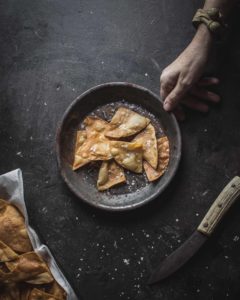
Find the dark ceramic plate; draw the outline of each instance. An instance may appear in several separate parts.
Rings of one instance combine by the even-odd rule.
[[[160,195],[170,182],[174,176],[178,167],[181,155],[181,137],[179,128],[176,119],[172,114],[166,113],[163,109],[162,104],[157,96],[145,88],[133,84],[117,82],[118,83],[108,83],[97,86],[87,91],[75,99],[73,103],[68,108],[64,115],[57,132],[57,157],[62,177],[72,192],[81,199],[91,205],[102,209],[114,211],[120,211],[134,209],[147,203]],[[157,136],[167,135],[170,142],[170,160],[169,165],[164,175],[158,181],[151,183],[148,182],[145,175],[126,172],[127,184],[117,186],[105,192],[98,192],[96,185],[99,163],[90,164],[76,171],[72,171],[71,166],[73,159],[76,131],[81,128],[82,122],[87,115],[96,115],[106,120],[110,121],[115,111],[119,106],[126,106],[150,118],[156,129]]]

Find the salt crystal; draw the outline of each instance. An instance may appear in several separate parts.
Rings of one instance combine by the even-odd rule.
[[[237,236],[234,236],[233,241],[235,242],[239,241],[239,236],[235,235]]]

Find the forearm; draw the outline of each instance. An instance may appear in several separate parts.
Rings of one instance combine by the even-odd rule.
[[[201,24],[198,28],[192,42],[192,44],[196,46],[197,47],[201,44],[201,48],[206,50],[207,51],[211,50],[210,49],[212,44],[213,38],[211,33],[205,24]],[[203,9],[207,10],[213,8],[218,8],[223,16],[224,19],[226,19],[236,3],[237,3],[237,0],[206,0]]]

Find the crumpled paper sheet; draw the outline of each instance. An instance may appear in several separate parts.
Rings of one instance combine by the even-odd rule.
[[[54,258],[51,253],[47,246],[41,243],[36,233],[33,228],[32,229],[28,222],[28,217],[27,210],[25,205],[24,196],[23,182],[22,173],[20,169],[15,170],[4,174],[0,176],[0,198],[8,201],[13,204],[21,211],[24,216],[27,229],[35,252],[37,252],[44,260],[48,265],[50,269],[52,274],[57,282],[60,284],[67,294],[67,300],[79,300],[70,285],[57,265]]]

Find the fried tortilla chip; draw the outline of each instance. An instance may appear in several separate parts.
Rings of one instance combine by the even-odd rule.
[[[120,141],[112,141],[111,144],[111,153],[114,158],[118,164],[127,169],[136,173],[142,173],[142,159],[143,155],[142,144],[138,142],[131,142],[131,143]]]
[[[144,161],[144,163],[143,163],[146,174],[149,181],[154,181],[156,180],[164,174],[167,168],[169,161],[169,142],[167,137],[166,136],[159,138],[157,142],[158,148],[158,165],[156,170],[152,168],[150,164],[148,162]]]
[[[66,294],[65,290],[55,281],[54,281],[49,291],[48,292],[58,299],[61,300],[65,300],[67,295]]]
[[[87,138],[87,134],[86,131],[82,130],[78,131],[77,131],[75,147],[74,159],[73,166],[73,170],[75,170],[81,167],[90,162],[91,161],[81,156],[81,146],[83,145]]]
[[[4,209],[5,209],[8,204],[8,202],[2,199],[0,199],[0,211]]]
[[[3,281],[15,282],[31,282],[32,284],[45,284],[53,282],[53,278],[49,271],[48,267],[41,257],[34,252],[28,252],[30,253],[25,253],[21,255],[15,260],[10,262],[6,262],[6,265],[10,272],[6,273],[0,272],[0,281],[2,277]],[[38,275],[44,274],[48,273],[45,277],[41,276],[40,275],[41,283],[40,283]]]
[[[75,150],[75,154],[73,166],[73,171],[85,165],[91,161],[102,160],[108,160],[112,158],[110,151],[110,147],[109,140],[105,136],[105,131],[108,127],[108,123],[100,118],[94,117],[87,117],[84,121],[85,126],[87,131],[81,131],[81,133],[78,132]],[[78,142],[78,140],[84,141],[82,143]],[[83,134],[85,139],[83,140]]]
[[[20,300],[21,295],[21,291],[19,286],[17,284],[13,283],[13,284],[4,285],[3,287],[0,287],[0,299],[3,300]]]
[[[104,161],[101,166],[99,172],[98,178],[97,185],[99,191],[103,191],[108,189],[118,184],[126,182],[126,180],[123,168],[120,166],[114,161]]]
[[[75,152],[78,152],[79,147],[82,146],[85,141],[86,141],[87,137],[87,132],[84,130],[80,130],[78,131],[77,132],[76,139],[75,148]]]
[[[21,253],[28,252],[32,250],[32,246],[29,238],[25,224],[24,218],[17,208],[10,204],[6,204],[4,208],[0,210],[0,240],[3,242],[13,250],[17,252],[17,253]]]
[[[112,138],[121,138],[130,136],[135,134],[139,132],[147,126],[150,122],[150,120],[133,111],[123,107],[120,107],[115,114],[109,124],[110,125],[110,129],[105,133],[105,136]]]
[[[27,299],[32,300],[59,300],[61,299],[57,298],[51,294],[46,293],[38,289],[34,288],[31,292],[29,298]]]
[[[93,117],[89,116],[91,117],[86,117],[83,123],[84,123],[88,138],[97,138],[98,140],[101,139],[106,140],[105,133],[109,128],[109,123],[102,119],[97,117]]]
[[[157,141],[156,136],[155,129],[152,124],[149,124],[144,130],[135,137],[133,141],[137,141],[143,144],[143,158],[155,169],[157,168],[158,162],[158,156]]]
[[[1,240],[0,243],[0,262],[6,262],[11,261],[17,258],[18,256],[18,254],[17,254],[9,247],[4,243]]]
[[[92,138],[90,138],[80,147],[78,152],[75,156],[74,167],[73,165],[73,170],[75,170],[86,164],[86,161],[90,162],[91,161],[104,160],[108,160],[112,158],[112,155],[110,149],[110,141],[100,141],[96,139]]]

